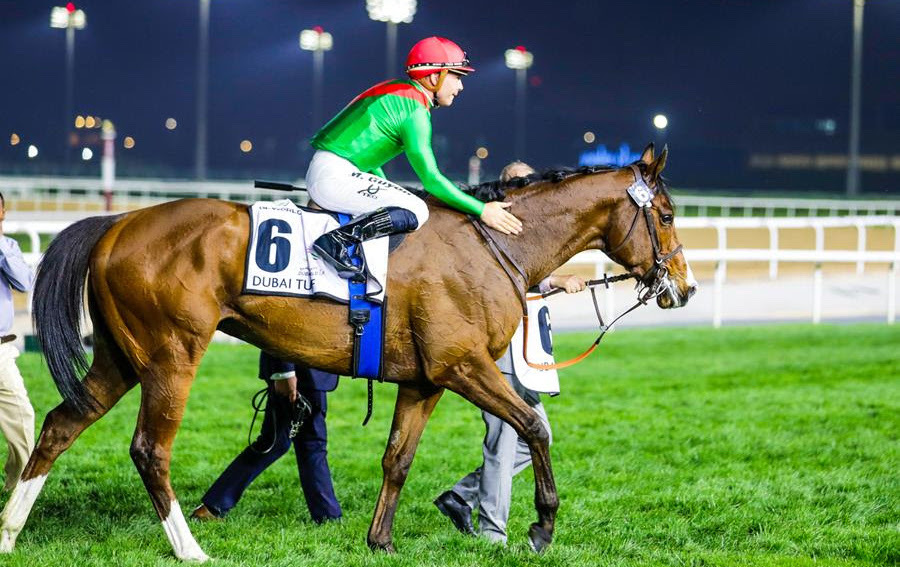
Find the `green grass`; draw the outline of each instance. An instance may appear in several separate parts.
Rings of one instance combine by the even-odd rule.
[[[610,335],[591,360],[562,372],[563,396],[545,401],[554,429],[553,459],[561,502],[554,545],[541,557],[526,550],[525,533],[534,516],[531,470],[514,479],[509,546],[505,549],[459,535],[430,501],[478,464],[483,427],[478,411],[453,394],[445,395],[427,428],[399,505],[394,533],[398,555],[372,554],[364,542],[381,479],[380,460],[389,427],[395,387],[376,385],[374,418],[366,429],[359,426],[365,412],[365,382],[345,380],[329,400],[330,460],[345,522],[317,527],[309,521],[299,488],[293,457],[286,456],[260,477],[224,523],[191,524],[197,540],[218,565],[508,566],[641,565],[767,565],[814,566],[897,565],[900,561],[900,495],[898,437],[900,427],[900,327],[880,325],[625,330]],[[177,563],[127,453],[139,399],[136,390],[74,444],[55,466],[12,555],[0,560],[5,565],[171,565]],[[256,351],[250,347],[213,345],[199,373],[175,447],[172,476],[183,509],[188,512],[222,469],[246,443],[250,395],[260,386],[255,377]],[[59,399],[37,355],[26,354],[19,360],[40,419]],[[558,356],[570,357],[591,339],[585,334],[557,336]]]

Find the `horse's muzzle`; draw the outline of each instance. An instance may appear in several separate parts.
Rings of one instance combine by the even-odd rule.
[[[677,308],[685,306],[693,295],[698,291],[699,287],[696,281],[688,282],[681,278],[672,279],[667,275],[660,279],[657,298],[657,304],[660,308],[667,309]]]

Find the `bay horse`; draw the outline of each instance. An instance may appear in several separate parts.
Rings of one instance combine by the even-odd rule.
[[[279,357],[344,375],[350,374],[353,339],[346,306],[320,299],[241,294],[250,222],[247,205],[208,199],[189,199],[166,203],[116,216],[87,218],[67,228],[53,240],[40,265],[34,295],[34,315],[38,337],[51,374],[64,401],[47,414],[37,445],[1,516],[0,550],[10,553],[53,464],[82,431],[104,415],[131,388],[141,383],[140,408],[130,453],[177,558],[198,561],[209,559],[192,536],[169,480],[171,450],[198,365],[217,328]],[[384,376],[399,386],[391,430],[382,461],[383,481],[366,541],[371,548],[393,552],[392,524],[399,497],[425,424],[446,388],[509,423],[529,445],[533,459],[537,520],[527,532],[532,547],[539,551],[551,543],[558,503],[546,432],[535,413],[513,390],[495,365],[522,319],[520,296],[581,250],[602,249],[647,285],[659,285],[658,306],[668,308],[684,305],[696,287],[675,235],[673,206],[660,176],[666,161],[667,150],[654,158],[652,144],[633,166],[559,176],[507,189],[506,199],[526,229],[517,237],[491,233],[523,274],[506,272],[467,216],[443,207],[433,207],[429,223],[407,237],[393,254],[389,274]],[[79,336],[85,286],[95,339],[93,362],[88,366]],[[640,183],[656,190],[648,209],[640,209],[625,190]]]

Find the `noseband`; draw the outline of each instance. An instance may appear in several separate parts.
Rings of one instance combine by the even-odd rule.
[[[641,282],[653,292],[657,291],[668,278],[668,269],[664,264],[682,250],[681,244],[667,254],[662,254],[657,231],[650,212],[653,207],[652,203],[655,193],[646,183],[638,167],[634,164],[630,165],[636,181],[626,190],[637,208],[629,229],[623,241],[606,253],[610,257],[626,245],[633,234],[639,217],[643,214],[653,249],[655,263],[652,270]],[[653,282],[648,286],[647,281]]]

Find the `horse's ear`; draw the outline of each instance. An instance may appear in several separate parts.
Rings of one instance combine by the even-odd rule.
[[[649,165],[653,162],[654,158],[654,145],[651,141],[645,148],[642,153],[640,160],[642,163]]]
[[[648,176],[651,181],[656,181],[661,174],[665,166],[667,159],[668,149],[666,145],[655,160],[648,166]]]

